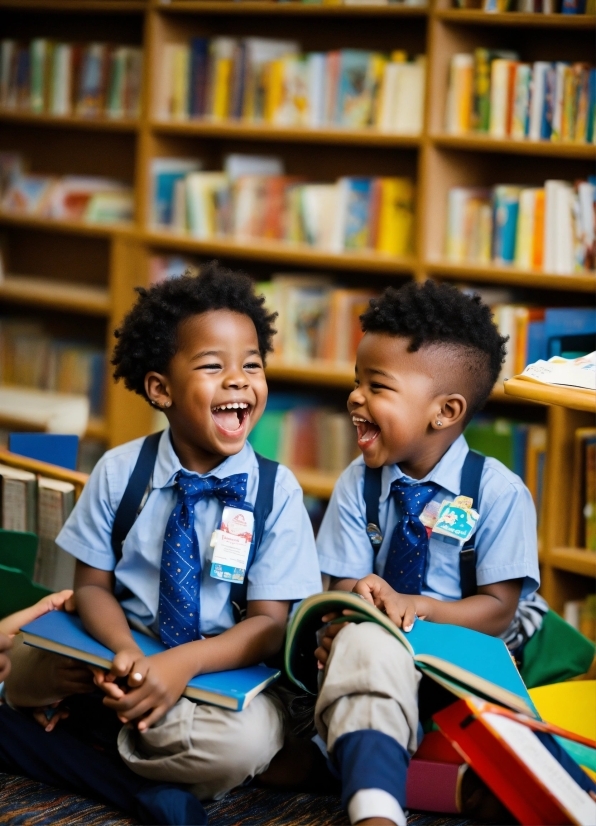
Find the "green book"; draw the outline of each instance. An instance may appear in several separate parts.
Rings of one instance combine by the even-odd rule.
[[[349,592],[334,591],[317,594],[302,601],[295,612],[288,628],[285,651],[285,667],[288,675],[298,686],[311,693],[317,693],[317,670],[314,651],[317,646],[316,633],[322,626],[322,616],[333,612],[352,611],[345,619],[357,622],[376,622],[392,634],[410,653],[419,669],[459,697],[477,696],[539,719],[539,714],[530,697],[505,643],[501,640],[464,627],[417,620],[411,632],[404,633],[383,613],[360,596]]]
[[[31,581],[29,577],[19,569],[0,565],[0,619],[20,610],[30,606],[53,592]]]
[[[38,539],[35,533],[0,529],[0,565],[11,568],[16,568],[23,572],[25,576],[32,580],[34,575],[38,544]]]

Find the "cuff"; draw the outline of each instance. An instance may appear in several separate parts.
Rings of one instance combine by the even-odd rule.
[[[358,790],[352,797],[348,805],[348,812],[350,823],[354,824],[367,818],[380,817],[393,821],[398,826],[406,826],[406,817],[398,801],[391,794],[381,789],[371,788]]]

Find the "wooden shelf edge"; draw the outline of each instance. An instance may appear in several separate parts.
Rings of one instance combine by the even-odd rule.
[[[113,131],[136,132],[139,127],[139,121],[134,119],[116,118],[110,119],[105,117],[95,118],[86,118],[74,115],[63,116],[44,113],[35,113],[27,111],[7,109],[0,108],[0,122],[10,122],[47,127],[61,127],[95,131]]]
[[[226,15],[251,15],[294,16],[349,17],[387,17],[400,16],[425,18],[430,14],[427,6],[403,6],[395,4],[385,6],[363,5],[338,6],[328,5],[306,4],[298,2],[259,2],[259,0],[241,0],[240,2],[211,0],[175,0],[168,2],[157,2],[152,6],[163,12],[172,13],[197,12]]]
[[[543,28],[547,27],[588,30],[594,27],[596,17],[592,15],[571,15],[512,12],[488,13],[481,10],[461,9],[435,10],[434,15],[437,19],[457,23],[491,26],[517,26]]]
[[[596,159],[596,144],[543,141],[517,140],[510,138],[499,139],[488,136],[472,134],[462,135],[452,135],[437,133],[430,136],[430,140],[436,147],[476,151],[536,155],[591,160]]]
[[[553,548],[547,555],[547,563],[555,568],[573,573],[591,577],[596,577],[596,552],[572,548],[566,548]]]
[[[512,378],[504,382],[504,393],[522,399],[534,401],[544,404],[561,406],[577,410],[596,413],[596,393],[573,388],[548,385],[522,379]]]
[[[77,221],[46,218],[34,215],[12,213],[0,210],[0,224],[18,225],[71,234],[76,234],[100,237],[109,237],[119,234],[130,234],[135,232],[136,228],[134,224],[106,224]]]
[[[596,273],[564,275],[546,272],[526,270],[514,267],[480,264],[453,263],[445,261],[435,260],[423,262],[422,267],[431,274],[459,280],[504,283],[529,287],[593,293],[596,286]]]
[[[144,12],[148,7],[148,0],[76,0],[76,3],[71,0],[0,0],[0,8],[15,8],[21,10],[38,10],[52,12],[65,11],[79,13],[90,12],[123,13]]]
[[[242,242],[234,239],[219,239],[199,240],[186,235],[147,229],[143,235],[145,242],[152,245],[211,255],[311,266],[360,271],[371,271],[390,274],[412,274],[418,265],[416,259],[399,259],[383,256],[370,251],[334,253],[315,249],[302,245],[292,245],[274,241],[258,240]]]
[[[48,279],[27,276],[7,275],[4,280],[0,280],[0,299],[19,304],[43,306],[97,316],[109,316],[111,304],[107,288],[103,288],[69,284],[68,282],[59,282]]]
[[[312,469],[296,468],[291,468],[299,483],[302,488],[305,495],[326,499],[330,498],[334,487],[340,474],[339,472],[326,472]]]
[[[156,119],[150,122],[150,128],[157,133],[238,138],[254,140],[363,145],[410,148],[414,149],[420,146],[422,139],[420,135],[404,135],[385,133],[372,129],[357,129],[326,127],[317,128],[280,126],[267,123],[262,124],[231,120],[214,122],[197,119],[179,120]]]

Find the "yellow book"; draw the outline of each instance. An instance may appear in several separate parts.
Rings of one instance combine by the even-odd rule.
[[[188,116],[188,82],[190,49],[185,45],[177,45],[173,51],[173,59],[172,72],[173,76],[171,106],[171,115],[175,118],[184,118]]]
[[[385,76],[385,69],[387,62],[386,57],[379,53],[372,53],[370,57],[369,64],[368,73],[370,80],[371,95],[372,101],[370,123],[375,126],[378,126],[379,116],[379,111],[383,93],[383,88]]]
[[[401,256],[410,253],[412,248],[413,220],[413,186],[411,180],[404,178],[382,178],[381,183],[381,198],[379,216],[379,226],[377,240],[377,251],[396,256]]]
[[[230,84],[232,68],[232,60],[228,58],[220,58],[216,60],[213,94],[213,106],[212,113],[214,118],[220,119],[224,119],[228,117],[229,111]]]
[[[407,52],[402,50],[395,50],[391,52],[390,59],[391,62],[398,62],[400,63],[407,62]]]
[[[286,61],[283,57],[269,63],[265,70],[265,96],[264,119],[266,123],[274,123],[276,114],[283,102],[284,98],[284,88]]]
[[[596,680],[576,680],[529,689],[529,693],[539,712],[544,720],[567,730],[596,741]]]

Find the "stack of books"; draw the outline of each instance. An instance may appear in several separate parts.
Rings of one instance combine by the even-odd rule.
[[[413,230],[414,188],[410,179],[393,177],[343,177],[333,183],[307,183],[299,177],[285,174],[281,158],[244,155],[231,155],[226,158],[223,171],[200,172],[200,162],[192,159],[159,158],[152,160],[153,226],[172,229],[202,240],[220,237],[230,237],[241,240],[264,239],[304,244],[324,251],[373,250],[393,256],[406,256],[413,250]]]
[[[420,56],[409,62],[404,51],[395,51],[389,54],[356,49],[302,53],[297,42],[263,38],[195,37],[188,43],[171,43],[164,46],[165,99],[162,116],[175,119],[204,118],[215,120],[234,119],[285,126],[317,127],[332,126],[351,128],[375,127],[384,132],[396,134],[419,134],[422,128],[425,79],[425,58]]]
[[[592,143],[596,141],[595,121],[596,117],[596,68],[585,63],[554,62],[538,61],[531,63],[520,61],[518,54],[511,51],[477,48],[474,53],[458,53],[451,58],[445,125],[448,134],[480,133],[495,138],[542,140],[557,142]]]
[[[9,39],[0,40],[0,108],[60,116],[105,117],[113,119],[137,117],[139,113],[142,72],[142,50],[136,47],[102,43],[81,44],[37,38],[27,43]]]
[[[596,0],[454,0],[454,7],[464,9],[479,8],[488,13],[517,11],[528,14],[553,14],[560,13],[564,15],[596,14]]]
[[[120,181],[98,176],[67,175],[61,176],[26,172],[26,163],[18,152],[0,152],[0,209],[10,213],[35,216],[52,219],[107,224],[127,222],[133,220],[134,202],[132,187]]]
[[[449,262],[460,263],[514,265],[522,269],[543,271],[561,274],[578,273],[595,270],[596,216],[594,208],[596,197],[596,177],[590,176],[588,180],[565,181],[561,180],[547,180],[542,188],[517,185],[497,185],[491,189],[482,187],[454,187],[449,190],[445,253]]]
[[[596,552],[596,427],[586,427],[577,429],[574,435],[574,453],[569,530],[569,547],[576,548],[582,548],[591,552]]]

